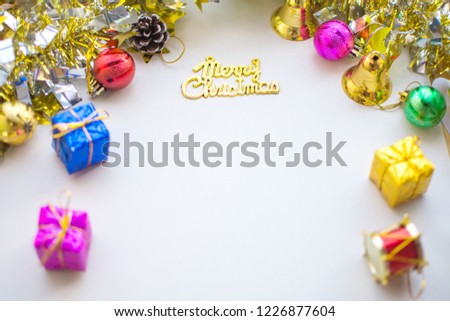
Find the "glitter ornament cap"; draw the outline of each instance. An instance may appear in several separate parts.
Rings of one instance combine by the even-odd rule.
[[[318,54],[325,59],[333,61],[339,60],[347,56],[354,49],[354,36],[350,27],[343,22],[338,20],[331,20],[320,25],[315,34],[314,39],[314,45]]]

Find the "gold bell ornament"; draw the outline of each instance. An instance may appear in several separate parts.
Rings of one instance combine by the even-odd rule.
[[[342,82],[342,86],[347,96],[356,102],[368,106],[378,106],[388,100],[392,91],[392,83],[388,74],[388,68],[385,60],[381,53],[377,51],[373,51],[362,58],[358,65],[351,68],[343,75]]]
[[[31,107],[17,101],[13,102],[8,101],[0,104],[0,142],[9,145],[20,145],[28,141],[33,135],[35,131],[37,123],[34,113]]]
[[[311,0],[286,0],[286,3],[273,14],[271,21],[272,27],[278,35],[288,40],[301,41],[311,38],[314,34],[316,27],[313,15],[313,8]]]

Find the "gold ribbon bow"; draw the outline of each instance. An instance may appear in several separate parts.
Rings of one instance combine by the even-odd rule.
[[[53,134],[53,138],[58,139],[78,129],[83,128],[87,125],[94,122],[104,120],[109,117],[109,113],[104,110],[100,110],[92,112],[87,118],[81,121],[79,117],[72,109],[68,111],[79,121],[70,123],[57,123],[52,126]]]
[[[57,123],[52,126],[53,138],[58,140],[66,135],[71,133],[81,128],[84,132],[89,142],[89,151],[88,166],[90,166],[92,162],[93,152],[93,142],[92,137],[86,127],[89,124],[98,121],[104,120],[109,118],[109,113],[104,110],[98,110],[93,112],[87,117],[82,121],[77,114],[72,110],[67,111],[73,115],[77,122],[67,123]],[[59,153],[60,144],[59,145],[59,140],[56,146],[57,146],[57,153]]]

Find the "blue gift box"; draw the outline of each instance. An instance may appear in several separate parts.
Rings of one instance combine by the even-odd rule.
[[[102,120],[106,117],[100,117],[92,103],[88,103],[57,114],[52,118],[53,132],[54,138],[52,142],[52,146],[55,150],[58,156],[65,165],[70,175],[92,165],[97,164],[107,160],[110,138],[109,132]],[[55,136],[61,136],[56,139]]]

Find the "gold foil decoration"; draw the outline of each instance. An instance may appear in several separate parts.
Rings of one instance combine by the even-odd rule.
[[[210,56],[206,58],[207,59],[193,69],[194,73],[200,73],[202,74],[192,76],[186,79],[182,85],[182,93],[184,97],[193,100],[202,98],[225,97],[231,97],[251,95],[279,94],[280,87],[277,81],[265,82],[260,80],[261,71],[260,70],[260,59],[253,59],[251,63],[247,66],[222,66],[214,57]],[[235,77],[235,84],[229,84],[225,83],[217,84],[213,83],[215,79],[228,79],[232,77]],[[251,78],[251,83],[245,82],[246,78]]]
[[[59,102],[53,93],[49,93],[48,95],[42,94],[32,97],[32,103],[33,107],[38,123],[43,125],[50,124],[51,118],[55,115],[61,110],[61,106]]]
[[[392,28],[385,25],[377,21],[377,16],[373,17],[367,14],[349,23],[349,25],[355,35],[355,48],[353,52],[355,56],[363,56],[373,51],[379,51],[387,57],[387,65],[390,66],[390,63],[400,55],[400,50],[396,45],[398,38],[393,35]]]
[[[412,200],[425,193],[429,186],[434,170],[434,166],[423,154],[419,147],[420,141],[418,136],[408,137],[398,142],[391,146],[377,150],[375,154],[370,173],[370,178],[375,184],[382,194],[390,207],[394,207],[399,204]]]
[[[423,3],[424,8],[422,11],[426,13],[427,20],[426,29],[414,26],[414,31],[415,41],[411,44],[410,49],[411,62],[410,67],[414,72],[421,74],[426,74],[429,78],[432,84],[436,78],[445,78],[450,80],[450,2],[447,0],[441,0],[428,3]]]
[[[180,19],[186,15],[185,9],[186,5],[185,3],[179,0],[139,0],[140,7],[147,13],[153,13],[159,15],[163,21],[167,24],[168,30],[171,35],[174,35],[175,27],[175,23]]]
[[[194,0],[194,2],[200,10],[201,11],[203,11],[203,7],[202,6],[203,4],[212,2],[219,3],[219,0]]]

